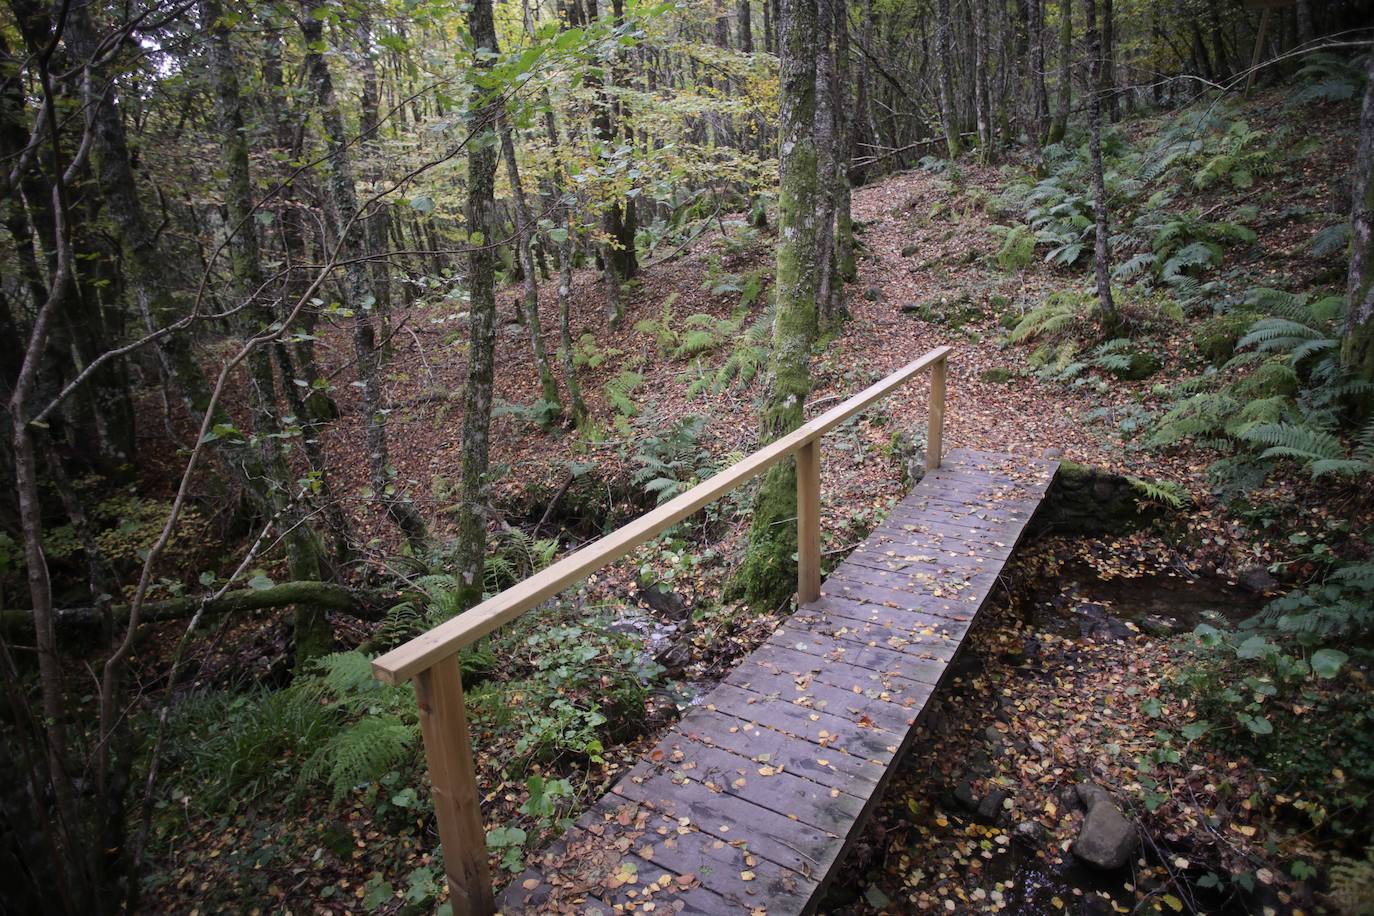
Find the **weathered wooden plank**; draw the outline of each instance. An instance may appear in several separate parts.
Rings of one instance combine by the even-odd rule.
[[[618,797],[647,804],[679,822],[685,817],[689,826],[728,844],[734,844],[783,868],[802,879],[818,880],[833,854],[838,838],[739,797],[712,792],[699,782],[683,777],[676,781],[663,774],[644,775],[647,771],[636,767],[630,778],[623,779],[611,791]]]
[[[715,793],[739,797],[788,818],[834,835],[843,835],[862,810],[867,797],[846,792],[837,787],[828,787],[793,774],[773,763],[760,764],[722,748],[694,740],[683,734],[673,734],[662,745],[669,755],[657,766],[675,782],[680,778],[693,779]]]
[[[866,718],[879,726],[899,734],[910,728],[912,715],[910,710],[893,701],[867,697],[863,694],[833,686],[808,674],[793,675],[756,667],[748,668],[736,667],[725,682],[807,709],[830,713],[852,721]]]
[[[723,709],[738,718],[749,718],[763,724],[788,730],[807,740],[824,747],[838,746],[852,754],[870,759],[888,759],[898,736],[876,725],[862,725],[858,722],[829,712],[810,710],[789,703],[770,700],[768,696],[722,683],[712,695],[713,702],[708,706]]]
[[[593,861],[604,868],[634,867],[635,879],[559,888],[561,895],[586,890],[586,911],[643,909],[645,902],[664,912],[802,912],[812,905],[892,773],[891,764],[915,738],[915,726],[961,645],[1054,473],[1055,463],[955,449],[821,585],[819,598],[802,602],[798,610],[659,742],[575,828],[573,846],[554,844],[565,858],[594,836],[618,858]],[[511,886],[501,900],[560,879],[559,856],[550,856]]]
[[[772,763],[829,788],[839,788],[847,792],[865,791],[874,783],[881,772],[870,760],[852,755],[838,747],[821,748],[802,738],[750,721],[738,719],[723,711],[708,714],[690,715],[675,726],[675,730],[703,743],[713,744],[750,759],[758,764]]]

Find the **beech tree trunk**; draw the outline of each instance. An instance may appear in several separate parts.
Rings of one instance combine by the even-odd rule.
[[[817,327],[816,272],[817,153],[814,136],[817,76],[817,11],[815,0],[785,0],[781,28],[781,108],[779,224],[775,285],[776,303],[769,383],[761,419],[761,440],[766,444],[799,427],[804,419],[804,406],[810,390],[809,358]],[[770,468],[757,492],[746,554],[731,580],[726,595],[768,609],[779,607],[796,588],[796,467],[791,458]]]
[[[828,329],[835,323],[836,267],[835,232],[836,190],[835,83],[833,37],[835,0],[816,0],[816,73],[814,139],[816,154],[816,198],[815,235],[817,280],[816,291],[819,328]]]
[[[1110,287],[1110,258],[1109,225],[1101,148],[1101,120],[1100,99],[1103,91],[1099,71],[1101,59],[1096,14],[1096,0],[1084,0],[1087,19],[1088,95],[1089,140],[1095,220],[1094,267],[1099,300],[1097,310],[1099,321],[1104,327],[1111,328],[1119,319]]]
[[[470,235],[481,234],[481,244],[470,243],[468,279],[470,298],[470,339],[462,436],[462,462],[454,573],[458,581],[457,596],[460,609],[473,606],[482,600],[489,492],[489,438],[493,393],[496,310],[494,242],[497,224],[494,193],[496,166],[495,143],[483,142],[498,130],[505,102],[497,91],[478,88],[471,105],[473,138],[468,147],[468,183],[467,224]],[[491,69],[498,47],[491,0],[475,0],[468,13],[469,29],[478,52],[472,64],[479,72]]]

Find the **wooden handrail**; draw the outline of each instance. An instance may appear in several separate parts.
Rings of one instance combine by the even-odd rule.
[[[393,685],[414,679],[422,731],[453,910],[459,916],[486,916],[495,910],[458,660],[458,651],[607,565],[791,455],[797,454],[798,536],[798,601],[804,603],[818,598],[820,586],[820,437],[925,370],[931,369],[926,467],[937,468],[941,459],[949,347],[941,345],[779,439],[619,529],[578,550],[540,572],[372,661],[375,678]]]
[[[403,683],[444,658],[451,655],[607,565],[746,482],[850,418],[927,368],[933,368],[932,403],[938,386],[938,405],[931,403],[927,466],[938,467],[941,443],[939,431],[943,421],[945,363],[950,347],[938,347],[779,439],[637,519],[565,557],[540,572],[373,660],[374,676],[389,684]]]

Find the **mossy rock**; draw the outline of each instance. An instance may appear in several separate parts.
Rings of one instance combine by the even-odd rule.
[[[1236,344],[1256,318],[1252,313],[1239,312],[1215,317],[1202,322],[1193,334],[1193,343],[1197,350],[1211,365],[1220,366],[1234,355]]]
[[[920,249],[918,245],[910,244],[903,247],[900,253],[902,257],[911,257],[917,254]]]
[[[981,320],[985,317],[985,313],[972,300],[968,293],[963,293],[951,301],[941,299],[925,303],[915,302],[902,305],[902,312],[915,315],[925,321],[953,330],[960,330],[970,323]]]
[[[881,290],[877,287],[870,287],[863,293],[865,300],[872,302],[877,302],[881,300],[882,296]]]
[[[1128,355],[1129,363],[1125,368],[1116,368],[1108,370],[1115,378],[1127,381],[1137,381],[1145,379],[1157,372],[1162,366],[1160,359],[1154,354],[1148,351],[1133,351]]]
[[[1014,377],[1014,373],[1009,369],[1002,367],[994,367],[985,370],[979,374],[980,381],[991,383],[1007,383]]]

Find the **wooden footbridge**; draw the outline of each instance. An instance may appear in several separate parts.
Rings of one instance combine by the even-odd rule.
[[[1055,462],[964,450],[941,454],[948,348],[942,346],[657,509],[517,585],[374,661],[375,674],[390,684],[414,680],[454,914],[644,912],[789,914],[813,909],[915,734],[916,726],[1057,470]],[[496,898],[492,890],[457,659],[459,649],[546,600],[785,458],[796,456],[798,496],[798,610],[653,747],[621,781]],[[825,433],[926,370],[931,373],[926,475],[879,528],[821,583],[819,526],[821,438]]]

